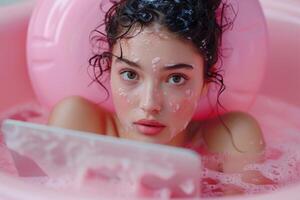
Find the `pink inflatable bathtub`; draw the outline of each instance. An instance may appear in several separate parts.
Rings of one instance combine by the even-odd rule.
[[[287,142],[294,141],[293,145],[300,144],[300,96],[299,89],[300,83],[299,79],[300,75],[300,40],[298,36],[300,33],[300,0],[260,0],[267,19],[270,41],[269,40],[270,49],[266,73],[261,87],[260,92],[250,110],[250,113],[254,115],[262,126],[266,138],[267,144],[278,145],[282,145],[282,142]],[[35,3],[35,0],[28,0],[5,5],[0,5],[0,120],[8,116],[11,118],[22,120],[29,116],[33,118],[36,122],[43,122],[44,118],[43,114],[46,113],[35,110],[37,106],[33,90],[30,84],[26,68],[26,32],[31,13]],[[11,199],[15,200],[30,199],[87,199],[79,194],[67,193],[63,193],[48,189],[42,188],[36,188],[31,185],[19,181],[15,177],[15,169],[1,169],[11,174],[8,176],[0,173],[0,199]],[[299,174],[292,174],[299,179],[293,179],[290,184],[285,184],[276,191],[260,194],[246,196],[224,197],[220,199],[281,199],[285,198],[292,199],[300,199],[300,178]],[[9,155],[4,153],[0,156],[0,160],[6,156],[7,162],[13,162]],[[26,111],[19,115],[15,113],[22,109]],[[1,136],[0,139],[0,148],[5,148],[1,144]]]

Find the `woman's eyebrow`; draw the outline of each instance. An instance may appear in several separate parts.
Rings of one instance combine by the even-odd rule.
[[[116,60],[118,62],[124,62],[129,65],[133,67],[140,68],[141,70],[141,66],[136,63],[125,58],[117,57]]]
[[[184,69],[193,70],[193,66],[188,64],[182,63],[177,63],[179,64],[175,64],[169,65],[171,64],[165,65],[165,66],[162,70],[166,71],[171,70],[180,69]],[[141,69],[141,66],[138,64],[125,58],[117,57],[116,60],[118,62],[124,62],[129,65],[133,67],[135,67]]]
[[[188,64],[183,63],[179,63],[179,64],[170,65],[166,65],[163,69],[164,70],[170,70],[179,69],[183,69],[181,68],[186,69],[193,70],[193,66]]]

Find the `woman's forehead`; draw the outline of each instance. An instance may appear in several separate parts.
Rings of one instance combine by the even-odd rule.
[[[114,47],[113,53],[118,57],[122,56],[127,59],[132,61],[137,60],[153,64],[157,64],[159,62],[163,62],[166,64],[175,64],[178,62],[188,62],[196,64],[203,61],[202,57],[192,44],[190,41],[186,41],[181,39],[177,36],[163,29],[158,30],[154,30],[147,28],[149,29],[145,29],[133,37],[129,39],[120,39]]]

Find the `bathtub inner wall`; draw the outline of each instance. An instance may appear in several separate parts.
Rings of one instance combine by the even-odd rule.
[[[283,1],[277,0],[260,0],[266,17],[269,35],[269,46],[270,44],[269,55],[265,77],[261,85],[260,93],[267,96],[272,97],[294,105],[300,108],[300,94],[299,90],[300,82],[300,9],[300,0],[287,0]]]
[[[0,82],[0,112],[6,110],[15,105],[28,101],[33,101],[35,97],[30,83],[27,71],[26,54],[26,44],[27,30],[30,17],[33,7],[32,1],[24,1],[21,3],[15,4],[11,4],[8,6],[0,7]]]

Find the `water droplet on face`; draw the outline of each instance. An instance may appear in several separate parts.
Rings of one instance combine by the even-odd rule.
[[[133,61],[134,62],[136,63],[140,61],[140,59],[138,58],[134,58]]]
[[[153,27],[155,32],[157,33],[161,32],[162,26],[160,24],[156,23],[155,23]]]
[[[180,108],[180,105],[178,104],[175,105],[175,109],[176,113]]]
[[[118,93],[121,97],[122,96],[126,97],[127,95],[124,88],[120,88],[118,89]]]
[[[172,110],[172,112],[176,112],[180,109],[180,105],[179,104],[175,104],[172,102],[169,103],[169,104]]]
[[[161,39],[169,39],[169,36],[165,35],[167,34],[160,33],[159,36]]]
[[[159,63],[161,59],[160,57],[157,57],[152,60],[152,64],[155,65]]]
[[[185,92],[188,97],[191,97],[193,93],[191,89],[187,89],[189,90],[185,90],[187,91]]]
[[[146,29],[141,33],[144,34],[151,34],[155,31],[152,29],[146,28],[148,29]]]

